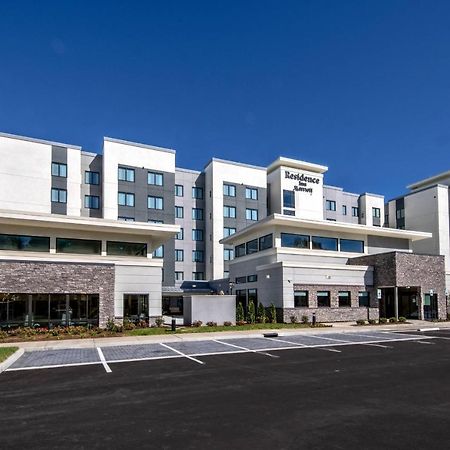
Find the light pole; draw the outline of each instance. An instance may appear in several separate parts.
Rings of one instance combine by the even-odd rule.
[[[232,291],[234,287],[235,283],[231,281],[229,283],[229,294],[232,295]]]

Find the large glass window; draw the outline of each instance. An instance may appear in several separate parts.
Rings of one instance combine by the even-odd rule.
[[[312,239],[312,248],[315,249],[333,251],[338,251],[338,247],[337,243],[339,241],[335,238],[325,237],[313,236]]]
[[[351,295],[350,291],[339,291],[338,293],[338,297],[339,307],[350,307],[351,305]]]
[[[149,316],[149,303],[148,294],[124,294],[124,317],[133,322],[137,322],[141,320],[147,320]]]
[[[107,255],[132,256],[147,256],[147,244],[143,243],[121,242],[111,241],[107,241]]]
[[[123,167],[119,167],[118,170],[118,179],[121,181],[134,182],[135,180],[135,170],[133,169]]]
[[[57,203],[67,203],[67,190],[63,189],[53,188],[51,190],[51,201]]]
[[[203,241],[203,230],[201,229],[193,229],[192,232],[192,240],[195,241]]]
[[[148,172],[148,185],[164,186],[163,185],[163,178],[164,178],[162,173],[152,172]]]
[[[79,294],[69,294],[69,306],[68,313],[69,325],[77,326],[88,325],[98,325],[99,313],[99,296],[95,294],[91,295]]]
[[[365,291],[361,291],[358,293],[359,307],[369,307],[370,305],[370,296],[369,292]]]
[[[317,297],[318,307],[330,307],[330,292],[328,291],[318,291],[317,293]]]
[[[148,209],[164,210],[163,202],[163,198],[162,197],[148,196]]]
[[[294,291],[294,307],[298,308],[301,307],[307,307],[309,306],[308,297],[308,291],[304,290],[297,290],[299,291]]]
[[[194,186],[193,188],[192,186],[192,198],[195,199],[203,199],[203,188]]]
[[[272,248],[273,244],[273,235],[271,234],[269,234],[259,238],[259,250],[261,251],[267,249]]]
[[[28,302],[29,296],[26,294],[0,294],[0,327],[7,326],[30,326],[28,312]]]
[[[134,193],[132,193],[118,192],[118,205],[121,206],[125,206],[134,207],[135,205],[135,197]]]
[[[233,185],[228,184],[224,184],[223,187],[224,196],[236,197],[236,187]]]
[[[203,209],[201,208],[192,208],[192,219],[195,220],[203,220],[204,216],[203,215]]]
[[[100,174],[99,172],[91,171],[85,171],[85,184],[95,185],[99,185],[100,183]]]
[[[100,197],[98,196],[89,195],[85,195],[84,202],[84,207],[88,209],[99,209],[100,207]]]
[[[340,240],[340,251],[344,252],[363,253],[364,253],[364,241],[359,240],[341,239]]]
[[[254,239],[246,243],[246,254],[252,254],[258,252],[258,239]]]
[[[236,207],[232,206],[224,206],[224,217],[227,218],[236,218]]]
[[[175,196],[182,197],[183,197],[184,193],[184,189],[183,185],[175,185]]]
[[[204,254],[203,250],[193,250],[192,253],[192,261],[195,262],[204,262]]]
[[[235,246],[235,257],[240,257],[245,255],[246,254],[246,250],[245,243]]]
[[[58,163],[52,162],[52,166],[51,170],[52,176],[61,177],[67,177],[67,165],[63,163]]]
[[[281,246],[283,247],[298,248],[309,248],[310,237],[306,235],[295,234],[289,233],[281,233]]]
[[[256,188],[252,188],[246,187],[245,195],[246,199],[258,200],[258,191]]]
[[[162,302],[162,312],[164,315],[175,316],[183,316],[183,297],[163,297]]]
[[[247,208],[246,211],[246,219],[248,220],[257,221],[258,219],[258,211],[257,209],[253,209]]]
[[[257,289],[253,288],[247,290],[247,299],[249,304],[251,300],[252,301],[256,308],[258,304],[258,300]]]
[[[247,276],[247,282],[257,282],[257,275],[255,274],[253,275],[251,275]]]
[[[88,254],[101,254],[101,241],[97,240],[74,239],[58,238],[56,240],[56,253],[65,253]]]
[[[283,190],[283,206],[286,208],[295,208],[295,195],[294,191],[287,190]]]
[[[49,252],[50,248],[50,238],[48,237],[18,235],[17,235],[0,234],[0,250],[26,251],[39,252]]]

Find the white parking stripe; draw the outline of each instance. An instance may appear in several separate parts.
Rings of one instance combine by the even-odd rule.
[[[388,346],[376,343],[362,343],[362,345],[377,347],[382,348],[388,349],[392,349],[393,348],[392,346]]]
[[[112,371],[108,364],[107,363],[104,355],[101,348],[99,347],[97,347],[97,349],[101,362],[102,363],[104,368],[107,373],[111,373]]]
[[[433,345],[435,344],[434,342],[422,341],[418,340],[414,342],[421,344]]]
[[[171,350],[176,353],[184,357],[203,365],[205,364],[204,362],[199,360],[195,358],[185,354],[178,350],[171,347],[170,346],[163,343],[160,343],[160,345]]]
[[[99,365],[103,363],[97,361],[96,362],[74,363],[61,364],[53,365],[47,365],[37,366],[23,367],[9,368],[5,371],[19,371],[26,370],[45,369],[58,368],[71,367],[80,366],[95,365]]]
[[[304,347],[308,347],[308,345],[294,342],[283,339],[275,338],[266,338],[264,339],[272,340],[277,342],[281,342],[294,345],[302,348]]]
[[[268,356],[274,358],[279,358],[279,356],[277,355],[273,355],[262,350],[257,350],[251,349],[233,344],[230,343],[217,340],[212,340],[217,343],[230,346],[238,349],[247,351],[248,352],[256,353]],[[270,350],[274,350],[276,349],[272,349]]]
[[[321,350],[326,351],[340,353],[343,351],[339,350],[338,350],[334,348],[330,348],[315,346],[317,347],[308,347],[317,350]]]

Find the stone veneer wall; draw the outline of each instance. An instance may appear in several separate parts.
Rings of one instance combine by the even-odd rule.
[[[310,285],[294,284],[294,290],[304,290],[309,292],[309,308],[283,308],[283,322],[291,322],[291,316],[295,316],[299,322],[303,316],[307,316],[309,320],[312,320],[312,314],[315,313],[317,322],[326,322],[355,321],[360,319],[367,320],[367,307],[359,307],[359,302],[358,293],[361,291],[368,291],[370,296],[369,319],[378,319],[379,315],[378,302],[375,291],[371,288],[363,286],[343,285]],[[330,307],[317,307],[317,291],[330,291]],[[351,307],[339,307],[338,296],[338,291],[350,291],[351,303]]]
[[[46,294],[99,294],[99,326],[104,327],[109,317],[114,317],[114,290],[115,268],[113,264],[92,264],[70,263],[0,261],[0,293]]]

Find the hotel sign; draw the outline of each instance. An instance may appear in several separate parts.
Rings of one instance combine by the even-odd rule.
[[[319,178],[314,177],[304,174],[297,173],[293,173],[289,171],[285,171],[285,179],[291,179],[299,182],[294,187],[294,191],[306,192],[312,194],[314,185],[318,185],[320,182]]]

